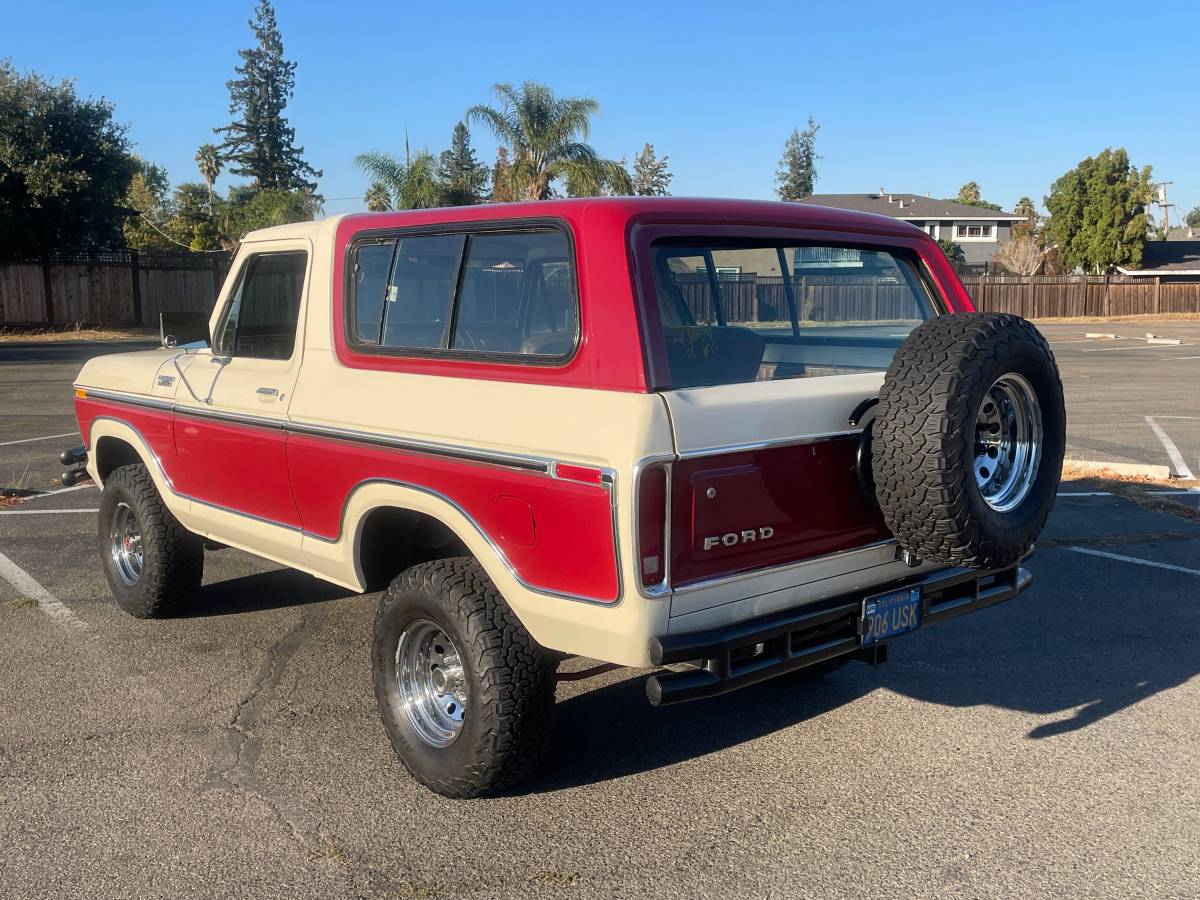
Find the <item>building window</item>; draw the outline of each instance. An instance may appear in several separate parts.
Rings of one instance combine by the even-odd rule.
[[[959,238],[987,238],[991,237],[992,229],[992,225],[965,225],[959,224],[956,229],[956,236]]]

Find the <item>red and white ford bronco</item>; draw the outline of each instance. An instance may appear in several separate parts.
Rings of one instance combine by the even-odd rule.
[[[103,487],[99,533],[106,575],[119,605],[137,617],[162,616],[198,599],[206,543],[240,548],[359,592],[382,589],[372,652],[376,696],[392,745],[411,774],[439,793],[462,798],[500,789],[529,774],[546,748],[557,664],[566,653],[655,670],[646,685],[655,706],[719,694],[772,677],[856,659],[880,663],[893,637],[1013,597],[1031,582],[1021,562],[1029,553],[1055,498],[1066,432],[1061,382],[1049,347],[1033,326],[1016,316],[978,313],[936,243],[915,227],[889,219],[798,204],[705,200],[608,198],[352,215],[254,232],[243,242],[211,316],[164,315],[162,349],[94,358],[78,375],[75,404],[86,447],[64,454]]]

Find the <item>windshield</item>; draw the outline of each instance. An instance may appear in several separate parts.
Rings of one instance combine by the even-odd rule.
[[[897,348],[917,324],[935,314],[930,292],[912,260],[903,251],[831,246],[692,242],[652,244],[657,311],[672,388],[678,388],[886,370]]]

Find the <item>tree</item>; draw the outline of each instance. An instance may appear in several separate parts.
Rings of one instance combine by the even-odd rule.
[[[492,169],[492,183],[491,202],[513,202],[515,198],[512,186],[511,164],[509,159],[507,147],[499,146],[497,150],[497,157]]]
[[[1055,181],[1045,201],[1049,216],[1044,229],[1047,241],[1056,246],[1065,265],[1101,272],[1118,265],[1139,266],[1149,223],[1146,207],[1153,197],[1150,165],[1139,170],[1132,166],[1125,150],[1107,148],[1095,157],[1089,157]]]
[[[392,208],[401,209],[431,208],[445,205],[442,186],[438,178],[438,164],[433,154],[424,149],[412,154],[407,151],[403,160],[392,154],[376,151],[360,154],[354,160],[355,165],[372,179],[373,184],[381,185],[391,201]]]
[[[660,159],[656,156],[653,145],[646,143],[641,151],[634,157],[633,176],[633,194],[640,196],[669,196],[669,186],[673,177],[668,168],[669,157],[665,156]]]
[[[974,181],[969,181],[961,187],[958,194],[952,201],[965,205],[999,211],[1003,211],[1001,206],[982,199],[980,185]]]
[[[303,158],[303,148],[295,146],[295,131],[288,123],[283,111],[294,94],[296,63],[284,58],[282,40],[270,0],[259,0],[254,19],[249,23],[257,42],[256,46],[238,51],[243,63],[234,70],[238,76],[226,83],[230,93],[229,113],[236,118],[231,124],[213,131],[226,136],[219,152],[231,163],[230,171],[235,175],[250,177],[254,187],[291,191],[302,189],[314,192],[322,172],[314,169]]]
[[[953,263],[963,263],[965,260],[965,256],[961,247],[957,244],[950,240],[940,239],[937,243],[947,257]]]
[[[632,181],[626,165],[626,161],[623,156],[613,167],[595,171],[584,169],[569,172],[565,179],[566,194],[570,197],[587,197],[627,195],[633,193]]]
[[[321,199],[312,192],[304,188],[288,191],[276,188],[258,189],[248,186],[241,186],[231,189],[222,207],[223,211],[219,225],[221,242],[226,249],[232,249],[248,232],[273,226],[314,219],[321,209]]]
[[[811,195],[817,178],[816,163],[822,157],[815,152],[815,138],[820,126],[809,115],[807,128],[802,132],[796,127],[785,143],[785,149],[776,173],[776,191],[780,200],[791,201],[802,199]]]
[[[1190,228],[1200,228],[1200,205],[1197,205],[1188,212],[1185,217],[1185,225]]]
[[[197,152],[195,159],[203,179],[208,189],[210,213],[213,205],[214,189],[214,184],[221,171],[223,163],[217,147],[211,143],[206,143],[201,145]]]
[[[224,232],[222,220],[217,218],[219,212],[223,220],[228,217],[227,204],[223,201],[218,203],[209,185],[191,182],[179,185],[174,192],[172,204],[173,214],[165,229],[174,243],[196,252],[212,251],[232,247],[242,235],[231,237]]]
[[[1012,227],[1012,234],[1014,239],[1025,236],[1031,237],[1035,236],[1040,218],[1034,200],[1024,195],[1017,202],[1014,208],[1014,214],[1025,217],[1023,221],[1014,223]]]
[[[619,163],[601,158],[589,143],[591,117],[599,112],[599,104],[592,98],[556,97],[548,86],[527,80],[519,88],[507,83],[493,86],[498,106],[476,105],[467,110],[466,120],[486,124],[499,140],[510,148],[513,157],[509,173],[510,186],[515,197],[531,200],[546,199],[553,196],[555,180],[572,179],[576,185],[606,185],[617,193],[628,193],[633,189],[629,175]]]
[[[472,205],[481,203],[486,193],[488,174],[487,166],[478,161],[470,144],[469,130],[463,122],[458,122],[453,129],[450,148],[441,153],[438,166],[438,175],[442,184],[445,204],[453,206]]]
[[[1015,274],[1028,275],[1037,274],[1044,262],[1043,254],[1032,234],[1013,235],[1014,236],[1010,241],[1001,244],[994,256],[993,260]]]
[[[20,74],[9,61],[0,60],[0,255],[16,258],[119,248],[123,244],[122,224],[128,213],[122,202],[138,169],[138,161],[131,155],[125,127],[113,121],[114,107],[106,100],[79,99],[71,81],[51,82],[33,73]]]
[[[364,196],[364,201],[369,211],[374,212],[380,212],[387,211],[392,209],[392,201],[386,187],[381,183],[377,181],[371,184]]]
[[[174,214],[174,207],[169,195],[169,182],[166,170],[160,166],[137,158],[137,168],[122,203],[135,214],[126,217],[122,227],[125,245],[131,249],[159,251],[177,249],[165,228]]]

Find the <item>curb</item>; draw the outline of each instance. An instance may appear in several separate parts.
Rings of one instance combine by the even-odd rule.
[[[1075,470],[1100,473],[1107,471],[1114,474],[1137,477],[1141,477],[1164,481],[1170,480],[1171,474],[1171,468],[1165,465],[1155,465],[1113,462],[1077,460],[1078,459],[1064,459],[1064,466],[1068,466]]]

